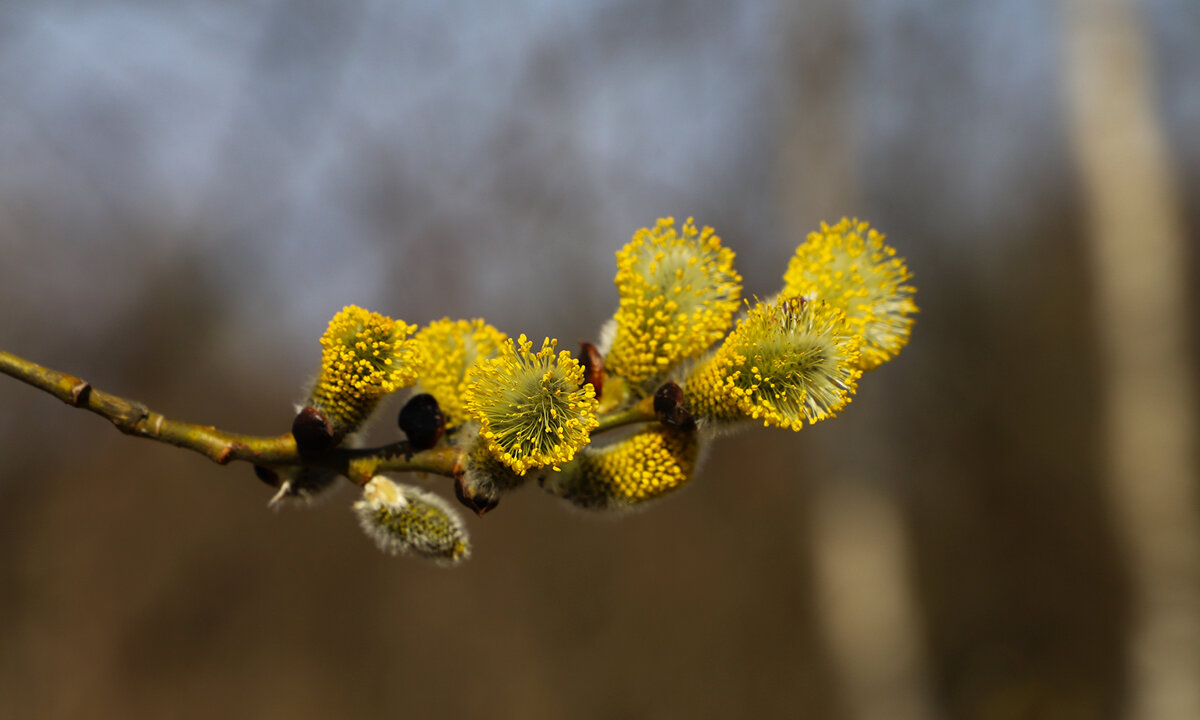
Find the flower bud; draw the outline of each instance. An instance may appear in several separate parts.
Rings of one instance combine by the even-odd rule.
[[[376,543],[381,550],[394,554],[413,554],[441,565],[456,565],[470,556],[469,540],[461,519],[455,510],[439,496],[414,487],[398,484],[383,476],[375,476],[363,489],[363,496],[353,507],[363,529]]]
[[[603,400],[603,388],[605,376],[604,360],[602,355],[594,344],[582,341],[579,360],[584,370],[584,382],[592,385],[595,392],[595,396],[598,401]]]
[[[657,390],[652,401],[655,414],[659,421],[669,426],[684,429],[690,429],[695,427],[694,419],[685,404],[683,391],[675,381],[669,381]]]
[[[460,503],[479,516],[486,514],[498,506],[501,494],[499,488],[488,478],[470,478],[465,474],[456,478],[455,487],[455,494]]]
[[[442,437],[446,424],[445,418],[435,397],[427,392],[413,396],[403,407],[398,415],[398,425],[405,434],[412,448],[416,450],[432,449]]]
[[[292,426],[292,433],[299,451],[303,453],[307,451],[316,452],[328,449],[335,444],[334,428],[326,416],[315,408],[308,406],[301,409],[294,418]]]

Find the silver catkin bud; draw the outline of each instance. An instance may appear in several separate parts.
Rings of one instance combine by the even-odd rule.
[[[457,565],[470,556],[469,540],[461,518],[451,505],[438,495],[410,486],[398,484],[383,476],[376,476],[363,489],[363,496],[353,507],[363,529],[375,542],[381,550],[394,554],[413,554],[441,565]]]

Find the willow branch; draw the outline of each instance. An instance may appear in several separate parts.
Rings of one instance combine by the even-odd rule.
[[[336,448],[317,452],[300,451],[291,432],[270,437],[234,433],[212,427],[170,419],[141,403],[100,390],[80,378],[45,367],[0,350],[0,372],[47,392],[70,406],[90,411],[107,419],[122,433],[195,451],[221,465],[239,461],[273,467],[311,467],[336,471],[361,486],[381,471],[425,472],[456,478],[462,473],[463,451],[445,447],[415,452],[406,441],[369,449]],[[645,399],[630,407],[602,415],[594,434],[630,424],[657,420],[652,397]]]
[[[338,448],[317,452],[299,452],[291,432],[275,436],[257,436],[233,433],[210,426],[183,422],[168,418],[139,402],[101,391],[82,379],[44,367],[0,350],[0,372],[49,393],[70,406],[90,411],[110,420],[118,430],[127,435],[158,441],[197,452],[222,465],[236,460],[275,467],[302,466],[334,470],[363,485],[376,473],[382,471],[419,471],[454,477],[461,473],[460,452],[454,449],[444,448],[415,452],[404,442],[371,449]]]

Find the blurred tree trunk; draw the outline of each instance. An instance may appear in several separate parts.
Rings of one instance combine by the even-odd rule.
[[[1155,112],[1153,77],[1141,19],[1132,3],[1122,0],[1068,0],[1064,5],[1067,17],[1066,68],[1072,126],[1085,194],[1095,292],[1095,322],[1102,353],[1105,450],[1104,465],[1131,571],[1135,606],[1129,659],[1131,719],[1178,720],[1200,717],[1200,520],[1197,516],[1195,443],[1200,435],[1194,403],[1194,361],[1188,357],[1186,251],[1181,211],[1168,154]]]

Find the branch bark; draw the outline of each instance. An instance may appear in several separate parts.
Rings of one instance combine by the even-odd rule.
[[[70,406],[90,411],[107,419],[124,434],[165,443],[197,452],[219,464],[240,461],[272,467],[311,467],[335,471],[363,486],[376,474],[387,471],[427,472],[457,479],[463,472],[463,451],[446,447],[415,452],[406,441],[368,449],[335,448],[317,452],[300,452],[291,432],[274,436],[259,436],[234,433],[208,426],[174,420],[152,410],[142,403],[99,390],[80,378],[48,368],[0,350],[0,372],[47,392]],[[656,420],[651,397],[631,407],[602,416],[595,433],[628,424]]]
[[[208,426],[174,420],[152,410],[142,403],[102,391],[82,379],[44,367],[0,350],[0,372],[49,393],[69,405],[95,413],[109,420],[124,434],[165,443],[197,452],[219,464],[240,461],[275,467],[302,466],[333,470],[343,474],[357,484],[366,484],[374,474],[383,471],[419,471],[454,477],[461,473],[458,451],[446,448],[414,452],[405,441],[373,449],[336,448],[315,453],[299,452],[291,432],[275,436],[258,436],[233,433]]]

